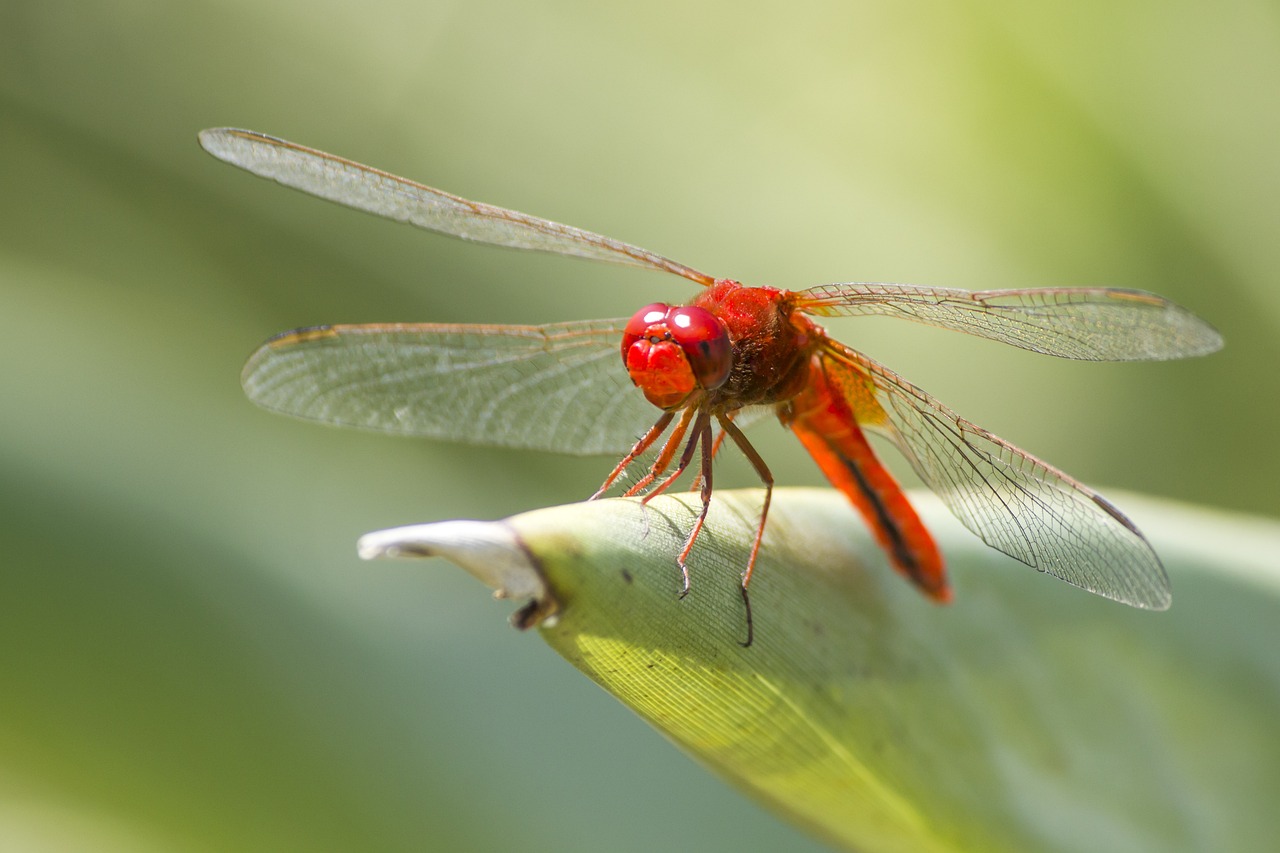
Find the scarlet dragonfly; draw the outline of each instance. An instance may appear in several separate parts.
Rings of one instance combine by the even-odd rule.
[[[566,322],[539,326],[410,324],[334,325],[288,331],[267,341],[249,360],[241,377],[248,397],[268,409],[332,424],[467,442],[582,454],[623,455],[594,498],[606,492],[645,451],[657,451],[648,471],[623,493],[650,497],[663,491],[697,459],[702,506],[677,559],[683,575],[682,595],[689,590],[688,560],[712,499],[712,457],[726,436],[744,453],[765,485],[763,506],[741,582],[751,640],[750,602],[746,593],[765,529],[774,477],[739,427],[755,410],[771,411],[796,435],[827,477],[860,511],[894,567],[934,601],[947,602],[953,596],[938,548],[894,479],[873,454],[864,432],[885,435],[963,523],[991,547],[1087,591],[1140,608],[1164,610],[1172,601],[1168,579],[1159,559],[1131,521],[1097,492],[959,415],[882,365],[829,336],[810,316],[886,315],[959,331],[1057,357],[1097,361],[1161,360],[1206,354],[1222,346],[1218,332],[1186,310],[1150,292],[1107,288],[1059,288],[974,291],[876,283],[835,283],[795,292],[719,279],[625,242],[514,211],[464,199],[345,159],[254,132],[217,128],[200,133],[200,144],[215,157],[259,175],[331,201],[467,240],[612,262],[679,275],[705,288],[685,306],[651,303],[629,319]]]

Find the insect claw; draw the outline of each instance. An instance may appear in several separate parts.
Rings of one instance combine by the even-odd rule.
[[[744,585],[740,587],[745,610],[747,632],[747,636],[745,642],[740,641],[738,644],[744,648],[748,648],[752,645],[754,637],[754,632],[752,612],[749,596],[746,586]]]
[[[678,560],[678,564],[681,570],[682,578],[682,588],[678,595],[678,599],[683,600],[689,594],[691,587],[690,575],[687,564],[684,560]]]

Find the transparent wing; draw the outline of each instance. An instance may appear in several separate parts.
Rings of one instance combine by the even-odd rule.
[[[1031,566],[1098,595],[1141,608],[1163,610],[1172,602],[1168,579],[1155,553],[1133,523],[1101,496],[1059,470],[961,417],[873,360],[831,340],[824,351],[830,368],[843,376],[842,384],[861,424],[893,440],[921,478],[938,495],[962,523],[991,546]]]
[[[594,233],[511,210],[468,200],[343,158],[252,131],[218,127],[199,132],[201,147],[217,158],[255,174],[330,201],[462,239],[508,247],[581,257],[673,273],[707,286],[714,278],[638,247]]]
[[[1160,360],[1201,355],[1221,349],[1222,340],[1217,331],[1189,311],[1161,297],[1143,291],[1106,288],[1061,288],[979,291],[871,283],[845,283],[820,286],[795,294],[797,307],[809,313],[828,316],[877,314],[897,317],[957,331],[1064,358],[1099,361]]]
[[[330,424],[470,443],[554,451],[578,455],[622,454],[661,414],[632,384],[618,354],[624,319],[526,326],[403,324],[327,326],[288,332],[266,341],[247,361],[241,380],[249,399],[270,410]]]

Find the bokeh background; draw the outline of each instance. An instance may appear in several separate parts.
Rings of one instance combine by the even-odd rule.
[[[210,125],[247,126],[357,159],[459,193],[614,235],[719,275],[790,288],[841,280],[881,280],[973,288],[1101,284],[1155,290],[1192,307],[1225,332],[1226,351],[1191,363],[1076,365],[879,319],[832,321],[840,338],[880,358],[964,414],[1090,482],[1269,516],[1277,515],[1280,312],[1280,20],[1273,2],[1160,0],[715,3],[443,2],[439,0],[5,3],[0,8],[0,849],[31,850],[483,850],[818,849],[720,784],[544,648],[503,624],[509,608],[445,563],[360,564],[353,543],[365,530],[450,517],[492,518],[589,495],[612,463],[345,433],[272,416],[245,402],[237,382],[243,358],[270,333],[312,323],[408,320],[524,323],[625,315],[646,302],[687,298],[688,284],[643,272],[462,244],[314,201],[221,165],[197,149],[195,131]],[[782,483],[817,484],[820,477],[788,435],[767,424],[755,436]],[[748,467],[728,457],[718,484],[753,485]]]

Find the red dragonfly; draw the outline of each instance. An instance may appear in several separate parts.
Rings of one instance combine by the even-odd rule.
[[[771,411],[797,436],[827,477],[862,514],[895,568],[935,602],[953,597],[938,548],[895,480],[871,452],[864,431],[885,435],[962,522],[991,547],[1080,588],[1136,607],[1162,610],[1172,601],[1168,579],[1157,556],[1132,522],[1103,497],[1064,473],[965,419],[872,359],[831,338],[809,316],[888,315],[987,338],[1048,355],[1092,361],[1161,360],[1206,354],[1221,348],[1219,333],[1187,310],[1148,292],[1106,288],[1062,288],[971,291],[879,283],[835,283],[794,292],[719,279],[625,242],[533,216],[465,199],[335,156],[251,131],[212,128],[199,134],[202,147],[221,160],[321,198],[466,240],[612,262],[679,275],[705,288],[686,305],[648,304],[629,319],[566,322],[539,326],[408,324],[334,325],[288,331],[269,340],[249,358],[242,377],[247,396],[266,408],[306,419],[407,435],[580,454],[623,454],[593,498],[603,495],[648,450],[657,452],[646,473],[624,492],[649,498],[668,488],[697,457],[702,507],[676,560],[683,574],[682,596],[689,591],[688,559],[712,500],[712,459],[726,435],[745,454],[766,487],[759,522],[741,581],[750,644],[751,618],[747,590],[764,534],[774,477],[740,428],[756,411]],[[620,347],[627,374],[616,364]]]

